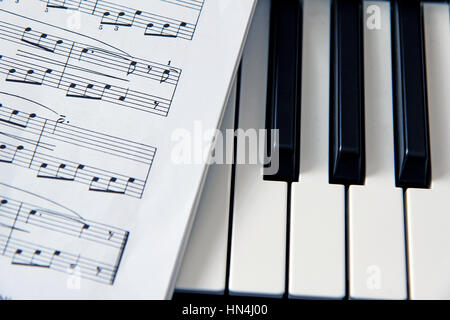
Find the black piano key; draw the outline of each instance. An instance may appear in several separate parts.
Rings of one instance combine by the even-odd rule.
[[[420,0],[394,0],[392,4],[392,58],[393,68],[394,122],[395,165],[396,183],[398,187],[413,188],[429,188],[431,180],[431,166],[428,119],[428,107],[426,85],[423,25]]]
[[[329,163],[329,178],[331,184],[363,184],[365,179],[365,149],[364,126],[363,40],[362,0],[337,0],[332,3],[331,22],[331,44],[330,97],[330,140]]]
[[[271,10],[271,25],[267,97],[266,129],[268,130],[268,140],[267,153],[274,156],[279,155],[278,170],[276,174],[267,174],[268,169],[263,179],[290,182],[298,180],[299,173],[300,139],[301,67],[302,19],[300,1],[296,0],[273,0]],[[279,129],[278,137],[270,135],[270,129]],[[272,160],[266,167],[277,168],[276,164]]]

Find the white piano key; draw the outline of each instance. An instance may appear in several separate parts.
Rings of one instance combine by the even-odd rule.
[[[432,154],[432,184],[430,190],[410,189],[406,192],[407,202],[407,213],[410,285],[410,298],[415,299],[450,299],[450,136],[450,37],[448,4],[424,4],[425,45],[429,109],[430,135]]]
[[[196,292],[221,294],[225,291],[227,260],[228,236],[229,213],[231,182],[231,164],[212,164],[209,169],[199,204],[196,218],[185,253],[176,286],[177,291]],[[236,90],[235,84],[229,98],[221,128],[224,138],[224,143],[217,146],[218,148],[227,146],[224,156],[233,154],[233,144],[227,144],[225,140],[227,129],[234,129]]]
[[[326,62],[330,60],[330,0],[304,0],[303,22],[302,104],[301,111],[301,138],[300,181],[292,184],[290,238],[289,296],[307,298],[343,298],[345,294],[345,191],[344,186],[328,184],[329,116],[329,66]]]
[[[230,270],[229,287],[230,294],[268,296],[282,296],[285,291],[286,222],[287,198],[287,183],[264,181],[260,165],[236,165],[235,180],[232,236]],[[270,1],[264,0],[258,2],[253,22],[249,32],[248,41],[244,51],[242,66],[241,93],[239,120],[239,127],[245,130],[250,129],[264,129],[265,125],[268,52],[270,5]],[[238,143],[237,154],[238,158],[242,156],[241,152],[245,152]]]
[[[371,28],[365,23],[364,33],[365,71],[365,116],[366,138],[366,180],[364,186],[350,186],[349,191],[349,290],[350,298],[357,299],[407,299],[406,255],[405,246],[403,200],[403,194],[401,188],[395,188],[393,134],[393,118],[391,68],[390,6],[388,2],[378,1],[364,1],[364,15],[366,22],[379,8],[381,21],[380,28]]]

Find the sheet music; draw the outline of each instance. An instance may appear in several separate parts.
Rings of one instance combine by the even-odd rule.
[[[206,170],[205,162],[180,164],[173,161],[174,131],[194,132],[195,123],[201,123],[204,132],[218,127],[254,6],[254,0],[43,0],[0,0],[0,296],[9,298],[104,299],[160,299],[170,297],[178,267],[194,216],[196,199]],[[212,137],[206,141],[207,151],[212,147]]]

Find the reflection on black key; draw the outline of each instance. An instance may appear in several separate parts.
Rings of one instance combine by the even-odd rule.
[[[431,179],[431,168],[428,120],[424,49],[423,26],[421,11],[421,5],[419,0],[395,0],[392,4],[392,49],[394,92],[394,120],[396,183],[398,187],[407,187],[429,188]]]
[[[268,143],[268,154],[279,154],[279,171],[275,174],[266,174],[264,178],[268,180],[285,181],[298,181],[299,172],[300,118],[301,69],[302,21],[300,1],[296,0],[272,0],[270,47],[269,60],[266,126],[269,132]],[[278,137],[270,135],[270,129],[279,129]],[[275,163],[270,163],[268,167],[276,167]]]
[[[363,184],[365,179],[364,107],[363,62],[363,35],[362,0],[335,0],[332,5],[331,40],[330,102],[330,141],[329,164],[329,177],[330,183],[339,184]]]

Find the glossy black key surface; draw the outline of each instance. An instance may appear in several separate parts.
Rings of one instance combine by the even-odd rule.
[[[273,0],[271,10],[271,25],[269,61],[267,99],[266,129],[279,129],[278,137],[269,135],[268,140],[267,153],[275,155],[277,149],[279,156],[279,171],[275,174],[265,175],[263,179],[289,182],[298,181],[299,171],[300,125],[301,67],[302,23],[300,1],[296,0]],[[267,167],[276,167],[272,162]]]
[[[331,20],[331,43],[330,98],[330,140],[329,163],[329,177],[330,183],[347,185],[356,184],[363,184],[365,179],[365,149],[364,126],[364,93],[363,60],[363,35],[362,0],[335,0],[332,5]]]
[[[391,2],[392,13],[392,48],[394,120],[396,183],[399,187],[407,187],[429,188],[431,179],[431,165],[428,120],[428,107],[426,87],[426,81],[423,24],[421,0],[395,0]]]

